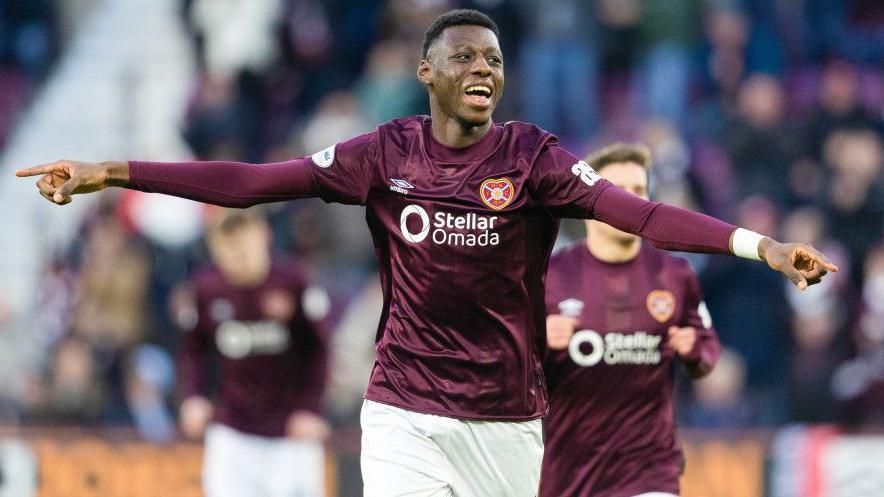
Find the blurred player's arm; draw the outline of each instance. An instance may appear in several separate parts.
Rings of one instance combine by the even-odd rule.
[[[376,133],[369,133],[338,144],[314,155],[278,163],[258,164],[218,161],[166,163],[133,161],[117,161],[94,163],[63,160],[35,167],[17,170],[18,177],[40,176],[36,185],[41,196],[58,205],[70,204],[73,195],[95,192],[113,186],[171,195],[223,206],[242,208],[263,203],[310,197],[320,197],[328,201],[347,203],[363,203],[373,180],[373,166],[377,158]]]
[[[329,375],[329,332],[326,320],[328,312],[328,297],[324,289],[317,286],[309,286],[302,294],[298,320],[303,342],[302,350],[308,351],[309,357],[304,358],[307,363],[307,369],[299,400],[299,408],[290,415],[286,428],[287,436],[297,439],[305,439],[321,441],[329,437],[331,430],[322,413],[323,404]]]
[[[751,259],[766,261],[771,268],[783,273],[801,290],[819,282],[828,271],[838,271],[837,267],[829,262],[825,256],[808,244],[780,243],[774,240],[734,226],[706,215],[642,198],[615,186],[600,177],[591,167],[568,152],[552,143],[543,149],[532,171],[532,189],[542,195],[542,201],[550,212],[558,217],[592,218],[641,237],[660,249],[678,251],[729,254]]]
[[[178,388],[182,397],[182,401],[179,412],[179,422],[183,433],[188,437],[194,439],[201,437],[214,416],[214,409],[208,394],[208,371],[213,351],[210,334],[206,328],[205,320],[199,311],[195,292],[187,286],[174,289],[171,303],[173,319],[182,332],[177,359],[178,370],[177,375]]]
[[[687,290],[685,304],[686,314],[679,326],[674,326],[669,329],[669,344],[676,352],[687,374],[692,378],[701,378],[712,371],[721,353],[721,345],[713,325],[711,316],[704,301],[697,276],[685,262],[686,280]]]
[[[547,341],[548,348],[552,350],[563,350],[567,348],[578,324],[578,320],[574,317],[557,314],[549,314],[546,319]]]

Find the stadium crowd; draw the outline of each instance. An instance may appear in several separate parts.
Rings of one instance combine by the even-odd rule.
[[[428,112],[424,92],[414,75],[424,28],[441,12],[460,6],[482,9],[497,20],[510,79],[496,119],[530,121],[558,134],[573,151],[590,151],[615,140],[641,141],[653,151],[652,189],[655,199],[701,210],[760,233],[813,244],[831,256],[843,270],[808,292],[797,292],[781,276],[749,261],[723,257],[689,257],[701,276],[704,292],[725,351],[711,377],[683,387],[678,409],[682,425],[694,427],[768,427],[797,422],[838,423],[851,427],[884,426],[884,37],[884,7],[870,0],[787,1],[783,0],[560,0],[552,10],[538,0],[335,0],[183,0],[181,10],[200,68],[183,134],[197,158],[271,162],[309,154],[399,116]],[[175,316],[178,285],[208,259],[204,242],[188,217],[161,210],[139,192],[110,191],[82,224],[82,235],[72,246],[60,248],[47,264],[37,311],[27,330],[41,350],[26,366],[4,377],[0,413],[6,424],[135,425],[146,439],[161,441],[175,438],[175,351],[179,340]],[[381,301],[372,248],[361,209],[310,200],[271,205],[264,210],[273,227],[275,247],[301,258],[331,295],[334,330],[328,414],[336,425],[355,425],[373,357],[373,342]],[[0,91],[13,70],[37,79],[47,71],[53,41],[50,2],[4,2],[0,23],[14,26],[0,37]],[[579,223],[563,223],[561,243],[583,236]],[[36,44],[18,38],[39,35],[47,53],[31,53]],[[24,6],[49,8],[34,22]],[[2,354],[16,354],[16,344],[6,339]],[[23,106],[25,93],[18,93],[14,105]]]

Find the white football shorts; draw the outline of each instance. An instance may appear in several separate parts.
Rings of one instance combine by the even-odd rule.
[[[536,497],[538,490],[543,451],[541,420],[518,422],[492,421],[470,421],[414,412],[388,405],[365,400],[361,412],[362,442],[361,463],[365,497]]]
[[[223,424],[213,424],[208,428],[205,436],[203,470],[203,484],[206,497],[247,497],[256,496],[279,497],[325,497],[325,451],[320,443],[299,441],[286,438],[268,438],[243,433]]]

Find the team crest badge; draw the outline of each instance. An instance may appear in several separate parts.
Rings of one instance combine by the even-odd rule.
[[[647,308],[653,318],[662,324],[671,318],[675,310],[675,298],[671,292],[664,290],[654,290],[648,294],[646,302]]]
[[[507,178],[501,178],[497,179],[490,179],[486,180],[481,184],[479,193],[482,200],[487,206],[494,210],[500,210],[508,206],[514,197],[514,187],[511,181]]]

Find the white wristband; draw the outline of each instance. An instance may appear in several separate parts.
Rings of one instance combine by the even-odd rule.
[[[761,261],[762,259],[759,253],[759,245],[764,236],[755,232],[741,228],[737,228],[734,233],[732,243],[734,255],[743,258]]]

